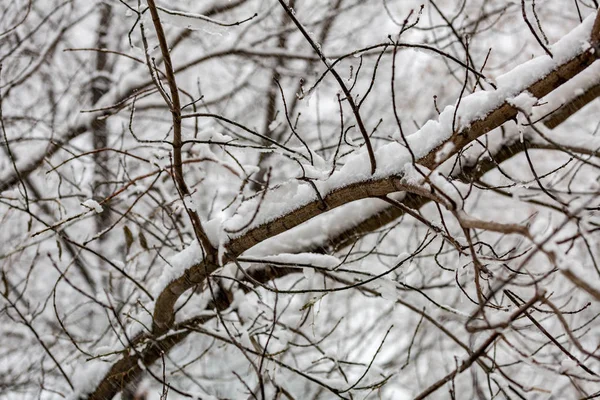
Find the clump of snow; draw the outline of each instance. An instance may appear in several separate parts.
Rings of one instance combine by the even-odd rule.
[[[74,369],[71,378],[71,380],[75,388],[74,392],[70,398],[74,400],[85,397],[94,390],[106,375],[113,363],[102,361],[99,359],[92,359]]]
[[[247,294],[240,290],[235,290],[233,293],[233,301],[231,305],[231,309],[237,309],[238,313],[241,318],[248,320],[254,320],[256,316],[260,309],[260,304],[256,295],[252,294]]]
[[[281,185],[273,189],[277,191],[278,196],[280,202],[286,202],[290,198],[294,197],[298,191],[299,186],[300,182],[296,180],[292,180],[284,185]],[[278,201],[277,197],[272,200]]]
[[[203,260],[203,251],[197,241],[195,239],[190,245],[180,252],[174,255],[169,261],[168,265],[165,266],[161,277],[156,282],[153,287],[152,292],[156,296],[161,293],[164,288],[170,283],[183,275],[185,271],[195,265],[200,264]]]
[[[524,126],[530,121],[528,121],[533,112],[533,106],[537,105],[538,99],[532,95],[528,91],[524,91],[517,96],[509,99],[507,101],[510,105],[514,106],[519,111],[517,115],[517,123],[519,127],[520,142],[523,143],[524,139],[524,131],[523,126]]]
[[[532,114],[533,105],[534,107],[539,100],[526,90],[517,96],[512,98],[507,99],[508,103],[515,107],[528,116]]]
[[[304,276],[307,280],[311,280],[315,275],[315,269],[311,267],[303,267],[302,270]]]
[[[299,179],[322,180],[326,180],[329,176],[332,168],[330,164],[325,159],[315,152],[310,151],[310,163],[303,162],[299,163],[300,171],[297,177]],[[301,152],[307,149],[301,148],[297,148],[296,151]]]
[[[96,201],[92,199],[89,199],[82,203],[81,202],[82,205],[90,210],[92,210],[99,214],[102,213],[103,209],[103,207]]]
[[[446,159],[452,152],[454,150],[455,146],[453,142],[446,142],[441,148],[441,149],[436,152],[435,163],[439,163]]]

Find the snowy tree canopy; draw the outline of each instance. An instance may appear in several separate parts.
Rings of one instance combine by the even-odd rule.
[[[586,399],[600,396],[600,116],[600,17],[597,0],[381,0],[175,0],[17,0],[0,2],[0,399],[447,399]]]

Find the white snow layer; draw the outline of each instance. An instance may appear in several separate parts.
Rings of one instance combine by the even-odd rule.
[[[323,268],[333,268],[341,264],[341,261],[336,257],[329,255],[310,253],[283,253],[279,254],[261,257],[256,261],[264,262],[279,263],[287,265],[311,266]]]
[[[421,158],[453,135],[453,120],[457,131],[467,128],[474,122],[481,119],[510,99],[514,99],[520,104],[527,103],[524,98],[517,97],[536,81],[546,76],[562,64],[590,48],[588,41],[595,15],[593,13],[581,24],[551,47],[554,58],[544,55],[524,63],[498,78],[496,90],[476,92],[463,98],[457,111],[455,106],[447,106],[440,115],[438,121],[430,120],[418,131],[406,138],[416,158]],[[212,242],[223,244],[227,241],[243,235],[250,230],[274,220],[316,200],[317,196],[312,186],[305,184],[298,187],[293,196],[289,196],[288,185],[298,185],[294,182],[269,191],[262,200],[259,196],[244,203],[235,215],[220,224],[222,229],[230,232],[227,239],[212,238]],[[371,176],[369,157],[364,147],[348,159],[345,165],[328,179],[314,182],[322,197],[336,190],[361,181],[375,180],[403,174],[405,165],[411,161],[410,155],[404,146],[396,141],[381,147],[376,151],[377,171]],[[282,202],[284,192],[286,196]]]
[[[94,210],[97,214],[102,213],[103,209],[103,207],[96,201],[92,199],[89,199],[82,203],[81,203],[83,206],[91,210]]]
[[[190,245],[180,252],[171,257],[168,264],[164,269],[161,276],[154,285],[151,291],[156,298],[167,286],[170,283],[183,275],[185,271],[193,266],[201,263],[203,259],[203,252],[195,239]]]
[[[573,57],[589,47],[585,44],[594,19],[590,16],[579,26],[553,46],[554,60],[545,55],[523,64],[499,78],[497,90],[477,92],[462,99],[457,115],[457,130],[467,128],[470,123],[482,118],[509,99],[514,105],[529,111],[536,99],[524,91],[530,84],[551,72],[559,64]],[[273,220],[317,199],[314,189],[308,185],[299,185],[298,181],[293,180],[267,193],[254,220],[242,231],[226,234],[223,229],[234,231],[247,224],[254,214],[260,198],[248,201],[240,207],[237,214],[225,221],[214,219],[208,222],[205,226],[213,244],[222,248],[231,239],[242,235],[249,230]],[[292,230],[259,244],[245,254],[252,256],[262,256],[292,250],[300,245],[308,247],[312,243],[322,243],[324,238],[343,230],[349,225],[379,211],[387,206],[384,202],[369,199],[349,204],[329,212],[325,216],[308,221]],[[317,188],[322,195],[356,182],[372,179],[378,179],[406,172],[406,167],[411,165],[409,152],[400,143],[391,143],[376,151],[377,172],[371,177],[368,156],[364,148],[347,161],[346,165],[326,180],[314,181]],[[452,135],[452,122],[454,118],[455,106],[448,106],[440,115],[439,121],[430,121],[420,130],[407,138],[415,157],[422,157]],[[187,269],[202,261],[201,248],[194,242],[170,261],[172,268],[167,268],[152,291],[157,294]],[[286,253],[287,261],[281,258],[273,261],[314,264],[310,262],[290,259],[294,256]],[[445,186],[447,195],[456,190],[440,179],[436,184]],[[451,196],[456,200],[460,201],[458,196]]]
[[[534,82],[550,73],[558,66],[589,48],[589,36],[595,15],[593,14],[551,48],[554,58],[544,55],[520,65],[497,79],[497,90],[476,92],[462,99],[456,115],[456,130],[462,130],[482,118],[509,99],[516,98]],[[299,246],[322,242],[323,237],[342,231],[352,224],[387,207],[386,203],[375,199],[367,199],[345,205],[322,216],[306,222],[293,229],[259,244],[245,253],[256,257],[283,251],[291,251]],[[317,199],[313,189],[307,185],[299,186],[295,180],[267,193],[259,212],[249,226],[233,235],[227,235],[223,229],[234,230],[247,224],[258,205],[258,199],[245,202],[236,215],[225,221],[215,219],[208,221],[205,227],[214,245],[223,246],[229,240],[242,235],[251,229],[280,217]],[[412,161],[408,152],[400,143],[391,143],[376,150],[377,171],[371,176],[368,155],[364,148],[348,159],[345,165],[328,179],[314,182],[322,196],[350,184],[404,173],[404,169]],[[453,135],[452,125],[456,106],[447,106],[441,114],[438,121],[429,121],[418,131],[407,138],[415,157],[421,158]],[[153,287],[152,294],[159,294],[169,283],[183,275],[186,269],[202,262],[202,250],[195,240],[188,247],[171,258],[169,264]],[[76,373],[77,393],[88,393],[104,376],[111,364],[99,361],[88,363]],[[144,85],[146,80],[137,70],[121,78],[118,84],[96,106],[100,108],[110,105],[133,88]],[[333,267],[340,262],[334,257],[325,259],[323,255],[307,254],[282,254],[269,259],[273,261],[316,264],[325,267]],[[86,113],[73,123],[74,127],[90,124],[101,112]],[[597,62],[586,76],[580,78],[591,86],[597,83]],[[87,200],[83,205],[100,213],[103,208],[94,200]],[[391,286],[386,291],[386,297],[394,297]],[[18,168],[25,169],[30,165],[25,163]],[[443,152],[451,152],[450,148],[442,148]],[[570,92],[565,84],[565,95]],[[400,199],[404,194],[393,194]]]
[[[522,106],[533,105],[531,96],[519,96],[534,82],[550,73],[558,66],[589,48],[588,41],[594,15],[592,15],[552,47],[554,58],[544,55],[526,62],[497,79],[498,90],[476,92],[462,99],[456,118],[456,129],[461,130],[485,116],[509,99]],[[226,220],[214,219],[205,223],[205,229],[213,245],[223,249],[227,242],[246,233],[250,230],[293,211],[318,199],[312,186],[292,180],[266,193],[258,212],[254,217],[256,209],[261,201],[260,197],[247,201],[240,207],[237,214]],[[291,252],[299,246],[307,248],[313,243],[323,243],[323,239],[344,230],[349,226],[387,207],[387,203],[374,199],[367,199],[347,204],[324,215],[306,222],[291,230],[263,242],[246,252],[246,256],[259,257],[284,252]],[[348,159],[344,166],[327,179],[313,181],[322,196],[353,183],[384,178],[405,173],[407,166],[411,166],[411,156],[402,144],[393,142],[376,150],[377,168],[375,174],[371,175],[368,155],[364,147]],[[455,106],[447,106],[441,114],[438,121],[429,121],[418,131],[406,138],[416,158],[420,158],[452,136]],[[158,294],[172,281],[182,275],[186,269],[202,262],[202,251],[195,240],[188,248],[174,256],[153,289],[153,293]],[[436,182],[448,189],[446,194],[456,191],[440,179]],[[459,200],[458,196],[452,196],[455,200]],[[243,230],[238,229],[248,224]],[[452,150],[446,147],[445,152]]]
[[[513,98],[508,99],[509,104],[515,107],[520,111],[525,113],[531,116],[533,107],[537,102],[539,100],[526,90],[517,96]]]

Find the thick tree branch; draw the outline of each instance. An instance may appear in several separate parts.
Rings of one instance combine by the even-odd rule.
[[[155,342],[144,351],[131,356],[126,350],[123,358],[114,364],[109,372],[89,398],[101,400],[114,397],[121,389],[123,383],[133,379],[142,371],[137,360],[143,360],[143,365],[150,365],[159,359],[162,351],[167,351],[187,337],[190,331],[186,330],[174,335],[168,335],[163,339]],[[320,245],[313,245],[298,249],[299,252],[319,252],[326,248],[340,249],[350,245],[363,235],[376,230],[401,217],[404,213],[400,208],[390,206],[354,225],[349,229],[338,233]],[[520,142],[516,141],[503,146],[494,153],[492,159],[485,158],[476,164],[464,167],[452,176],[466,183],[475,181],[503,162],[522,152],[523,148]],[[249,283],[256,282],[265,283],[289,274],[300,272],[298,268],[266,267],[249,270]],[[417,209],[431,202],[431,198],[419,196],[408,192],[400,202],[409,208]],[[221,310],[227,309],[231,304],[231,297],[218,290],[212,305]],[[173,330],[178,332],[186,326],[200,325],[213,317],[200,317],[175,325],[171,325]],[[173,315],[169,308],[173,306],[163,299],[158,299],[157,304],[165,304],[165,308],[160,310]],[[168,292],[168,287],[163,293],[176,301],[177,297],[176,292]],[[146,335],[136,339],[133,343],[140,343],[151,338]],[[190,279],[204,278],[204,274],[192,276],[190,271]],[[179,291],[184,286],[178,286]]]
[[[345,186],[333,189],[328,193],[322,193],[321,198],[307,203],[280,217],[274,219],[248,230],[238,237],[231,240],[226,244],[227,254],[234,257],[263,241],[286,231],[326,211],[357,200],[372,197],[380,197],[403,189],[402,179],[404,173],[398,168],[398,172],[378,179],[367,179]],[[464,120],[463,124],[469,127],[454,134],[441,144],[429,149],[416,162],[432,170],[472,141],[516,117],[518,110],[507,100],[495,109],[487,112],[486,116],[468,124]],[[173,281],[162,291],[157,300],[154,312],[154,322],[158,335],[166,332],[174,321],[173,307],[179,296],[192,287],[205,280],[207,276],[220,267],[210,262],[196,265],[186,270],[183,276]],[[596,60],[596,51],[592,50],[583,50],[574,57],[560,65],[546,75],[535,81],[529,86],[521,88],[520,92],[527,91],[540,99],[582,71]],[[453,143],[452,151],[447,152],[445,157],[438,157],[438,152],[447,143]],[[324,203],[327,209],[322,209]]]
[[[246,231],[240,236],[231,240],[227,245],[227,252],[234,257],[264,240],[286,231],[324,212],[322,205],[326,204],[328,210],[359,199],[383,196],[403,189],[401,168],[398,172],[375,180],[365,180],[334,189],[322,195],[322,200],[310,201],[287,214]],[[458,152],[470,142],[516,117],[518,110],[507,101],[488,113],[484,118],[470,123],[469,127],[453,135],[443,143],[428,149],[424,156],[417,159],[418,163],[432,169],[452,155],[450,153],[442,159],[436,155],[445,143],[454,143],[452,154]],[[182,293],[201,282],[219,267],[213,263],[201,263],[186,270],[184,275],[170,283],[162,292],[157,300],[154,315],[154,335],[164,334],[173,326],[174,320],[173,306]],[[593,51],[585,50],[559,66],[520,91],[526,90],[538,98],[543,97],[576,75],[592,63],[597,58]],[[122,378],[124,372],[130,371],[116,365],[126,361],[119,361],[90,397],[91,399],[109,398],[119,390],[115,377]],[[408,195],[405,200],[416,203],[427,202],[418,196]],[[381,218],[373,216],[377,219],[368,223],[370,229],[381,223]],[[507,155],[515,153],[507,150]],[[595,33],[591,37],[598,37]]]

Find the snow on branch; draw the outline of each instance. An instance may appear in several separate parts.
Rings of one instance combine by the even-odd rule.
[[[295,195],[290,195],[286,187],[285,203],[275,189],[244,203],[237,214],[227,221],[213,220],[206,224],[207,232],[218,232],[218,237],[211,236],[212,245],[219,244],[219,254],[236,256],[265,240],[288,230],[326,211],[357,200],[372,197],[378,197],[406,189],[403,179],[405,165],[410,165],[411,155],[400,143],[394,142],[377,150],[378,168],[375,174],[371,176],[367,153],[363,152],[353,156],[344,166],[327,180],[314,182],[314,186],[299,186]],[[595,53],[589,43],[590,33],[594,18],[593,14],[552,47],[554,58],[545,55],[526,62],[498,79],[498,90],[477,92],[461,100],[462,108],[458,110],[453,106],[448,106],[440,116],[439,121],[429,121],[417,132],[407,138],[418,163],[430,168],[435,166],[436,152],[449,141],[455,143],[454,153],[476,138],[503,124],[517,115],[517,110],[507,102],[525,90],[540,98],[580,72],[595,61]],[[185,275],[172,281],[157,299],[154,315],[154,327],[163,333],[174,322],[173,307],[180,295],[218,269],[218,265],[206,265],[202,263],[186,270]],[[455,111],[459,117],[457,133],[452,131],[452,122]]]
[[[214,219],[206,224],[212,244],[220,247],[224,263],[231,257],[236,257],[255,246],[308,221],[337,207],[350,207],[357,200],[385,195],[405,189],[407,168],[413,167],[409,151],[399,141],[380,147],[376,154],[378,168],[375,174],[371,175],[368,154],[364,151],[352,156],[343,167],[326,180],[314,181],[314,185],[304,185],[291,188],[284,185],[244,203],[236,215],[227,220]],[[430,121],[417,132],[407,138],[418,163],[432,170],[472,141],[518,115],[513,98],[526,91],[538,99],[551,92],[593,63],[596,58],[594,51],[597,43],[589,44],[590,32],[594,19],[591,15],[578,27],[550,48],[554,58],[545,55],[523,64],[497,79],[497,90],[477,92],[462,99],[459,108],[448,106],[441,114],[438,121]],[[161,278],[155,289],[160,292],[154,312],[154,334],[164,334],[174,325],[173,307],[183,292],[201,282],[220,266],[204,264],[196,249],[191,246],[176,257],[176,267]],[[299,264],[308,261],[333,265],[331,261],[312,254],[296,255],[285,254],[265,259],[270,261]],[[104,382],[123,372],[115,363],[109,377],[105,378],[91,398],[98,398],[110,391],[110,382]],[[281,191],[286,193],[285,201],[282,201]]]
[[[503,124],[517,115],[517,110],[508,103],[525,90],[537,98],[543,97],[583,70],[595,60],[594,48],[590,46],[589,39],[595,15],[591,15],[580,25],[551,47],[555,58],[544,55],[533,59],[515,68],[497,79],[497,90],[475,92],[462,99],[458,111],[455,106],[447,106],[436,121],[430,120],[418,131],[407,137],[408,143],[418,163],[430,168],[438,165],[476,138]],[[377,169],[372,176],[366,151],[359,152],[349,158],[344,166],[325,181],[317,181],[312,185],[299,186],[293,195],[282,199],[278,191],[290,192],[285,185],[268,192],[263,198],[257,197],[244,203],[236,215],[223,222],[211,221],[207,224],[220,224],[223,228],[219,237],[211,240],[238,254],[270,236],[276,235],[313,217],[321,212],[358,199],[378,196],[400,190],[399,181],[404,174],[404,166],[411,162],[410,152],[397,140],[376,150]],[[451,142],[455,145],[452,150],[444,152],[445,158],[440,158],[438,151]],[[455,118],[458,122],[455,133],[452,128]],[[295,181],[287,185],[296,185]]]

